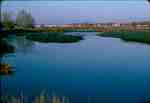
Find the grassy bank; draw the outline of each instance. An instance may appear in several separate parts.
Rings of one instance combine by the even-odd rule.
[[[82,36],[65,35],[64,36],[64,31],[60,29],[53,28],[53,30],[49,29],[15,29],[7,31],[3,31],[3,34],[6,35],[12,35],[21,36],[25,36],[27,39],[40,42],[53,42],[64,43],[68,43],[77,42],[83,39]]]
[[[82,36],[76,36],[68,35],[64,35],[64,33],[52,33],[48,32],[50,33],[31,33],[27,35],[26,36],[27,39],[40,42],[53,42],[64,43],[68,43],[77,42],[83,39]]]
[[[104,37],[110,37],[119,38],[126,41],[131,41],[145,43],[150,44],[150,32],[107,32],[103,33],[99,33],[96,35]]]

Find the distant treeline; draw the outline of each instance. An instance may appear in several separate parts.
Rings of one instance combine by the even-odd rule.
[[[30,28],[34,27],[35,21],[31,14],[28,12],[24,10],[20,10],[16,16],[16,18],[14,19],[11,17],[14,16],[12,13],[5,11],[1,13],[1,19],[2,29],[6,30],[10,30],[16,28]]]
[[[149,21],[143,22],[135,22],[124,24],[119,24],[120,26],[115,27],[112,23],[108,23],[104,24],[98,23],[102,26],[97,26],[97,24],[78,24],[71,24],[71,25],[67,27],[63,26],[53,27],[47,27],[43,25],[45,24],[41,24],[40,27],[36,27],[36,22],[34,18],[32,17],[31,13],[23,9],[24,10],[20,10],[15,17],[17,18],[13,18],[11,17],[15,15],[9,12],[5,11],[1,13],[1,19],[2,29],[5,30],[9,31],[9,30],[14,32],[27,31],[34,32],[34,31],[38,32],[42,31],[49,32],[88,32],[96,32],[94,31],[101,32],[106,32],[123,31],[150,31],[150,23]]]

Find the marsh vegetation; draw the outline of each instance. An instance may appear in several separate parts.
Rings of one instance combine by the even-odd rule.
[[[40,42],[53,42],[66,43],[77,42],[83,39],[81,36],[75,36],[69,35],[65,35],[62,33],[35,33],[37,34],[32,33],[30,35],[29,33],[26,37],[27,39]]]
[[[104,37],[110,37],[119,38],[126,41],[131,41],[145,43],[150,44],[150,32],[107,32],[103,33],[99,33],[96,35]]]
[[[42,92],[41,93],[39,96],[35,96],[29,97],[31,96],[26,96],[22,93],[18,96],[7,96],[9,95],[5,96],[1,96],[0,98],[0,101],[3,103],[71,103],[69,101],[69,97],[65,96],[62,96],[50,95],[46,93]]]

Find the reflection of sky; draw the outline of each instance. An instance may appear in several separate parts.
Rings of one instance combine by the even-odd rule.
[[[3,1],[2,6],[2,11],[8,11],[13,12],[16,16],[16,12],[19,10],[24,8],[25,9],[31,12],[35,19],[37,23],[59,24],[69,23],[84,22],[115,22],[138,21],[143,21],[150,20],[150,6],[147,2],[143,0],[138,0],[132,1],[126,0],[128,1]]]

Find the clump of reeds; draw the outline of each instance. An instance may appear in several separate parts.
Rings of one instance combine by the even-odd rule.
[[[0,102],[3,103],[69,103],[69,98],[65,96],[58,96],[54,95],[50,96],[47,94],[43,92],[38,96],[34,96],[33,99],[30,100],[29,98],[31,97],[27,96],[24,96],[22,92],[19,96],[1,96],[0,98]]]

